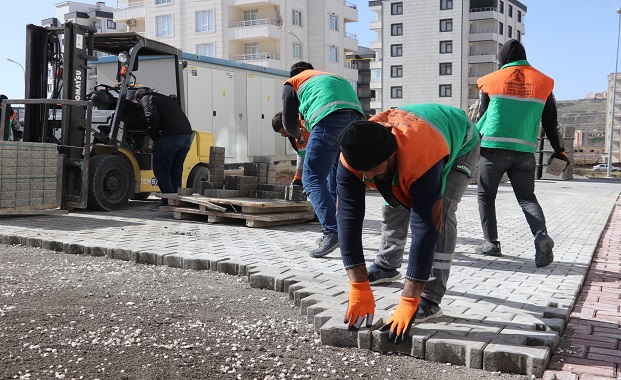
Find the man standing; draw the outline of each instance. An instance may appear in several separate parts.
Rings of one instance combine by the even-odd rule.
[[[480,90],[480,99],[479,120],[476,125],[481,135],[481,157],[479,161],[478,200],[481,223],[485,242],[476,248],[477,253],[493,256],[501,256],[501,248],[498,237],[495,201],[499,184],[504,172],[508,175],[512,188],[534,236],[535,252],[535,263],[537,267],[547,266],[553,262],[553,240],[548,236],[544,214],[534,193],[535,155],[540,122],[554,151],[552,158],[557,158],[566,162],[566,169],[570,162],[560,141],[558,131],[557,110],[555,100],[552,93],[554,81],[531,66],[526,59],[525,48],[516,40],[508,40],[498,52],[500,69],[479,79],[477,83]]]
[[[176,193],[182,185],[183,164],[192,143],[193,133],[189,120],[175,98],[154,92],[147,88],[143,88],[136,91],[135,98],[143,110],[149,130],[149,134],[154,142],[153,155],[153,169],[161,193]],[[162,201],[165,206],[168,200],[164,198]]]
[[[434,103],[405,106],[385,111],[372,117],[369,121],[360,121],[352,123],[345,128],[339,140],[342,152],[337,176],[338,210],[337,214],[340,246],[343,261],[350,282],[349,303],[345,321],[351,330],[358,329],[366,317],[368,327],[372,324],[375,305],[363,253],[362,234],[365,206],[365,186],[377,188],[387,203],[394,209],[404,210],[409,219],[412,236],[404,286],[400,302],[394,314],[381,329],[390,331],[389,337],[396,342],[405,339],[420,303],[434,264],[434,251],[443,227],[443,217],[449,225],[443,232],[445,252],[451,254],[444,257],[447,278],[455,246],[456,228],[454,213],[469,181],[467,173],[470,169],[456,165],[457,161],[472,165],[477,160],[478,135],[463,110]],[[452,204],[444,207],[443,194],[449,191],[453,194],[444,196]],[[447,286],[443,277],[440,282]],[[471,157],[464,159],[471,152]]]
[[[300,139],[299,114],[305,122],[311,134],[307,143],[302,179],[304,188],[324,231],[317,247],[308,253],[312,257],[319,258],[325,256],[338,247],[339,243],[336,218],[336,173],[339,151],[338,139],[343,129],[353,121],[363,119],[363,112],[356,93],[350,83],[343,78],[331,73],[316,71],[310,63],[301,61],[292,66],[289,80],[285,82],[282,93],[283,101],[283,124],[288,134],[296,139]]]

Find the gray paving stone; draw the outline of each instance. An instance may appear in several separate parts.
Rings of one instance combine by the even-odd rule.
[[[534,376],[540,378],[545,370],[550,357],[550,350],[546,347],[531,347],[515,346],[499,344],[490,344],[484,349],[483,360],[483,369],[487,371],[496,372],[496,371]]]
[[[440,362],[450,363],[478,369],[483,368],[483,351],[488,342],[475,341],[469,340],[464,337],[457,337],[453,334],[449,334],[442,332],[434,335],[427,340],[425,348],[425,360]]]

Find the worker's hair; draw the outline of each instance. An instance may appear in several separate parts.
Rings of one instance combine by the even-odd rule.
[[[314,70],[314,67],[309,63],[304,61],[300,61],[296,63],[295,63],[291,66],[290,73],[290,77],[293,77],[298,74],[306,70]]]
[[[150,88],[146,87],[143,87],[136,91],[134,98],[136,101],[140,101],[141,98],[145,95],[153,92]]]
[[[282,112],[279,112],[275,114],[272,119],[272,126],[275,132],[280,133],[280,130],[285,127],[284,126],[282,119]]]

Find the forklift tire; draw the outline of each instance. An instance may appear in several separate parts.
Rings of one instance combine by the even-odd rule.
[[[116,210],[126,205],[133,191],[134,185],[134,175],[131,165],[126,160],[119,156],[111,155],[99,155],[91,158],[89,164],[88,205],[89,209],[108,211]]]
[[[209,169],[205,166],[200,165],[196,165],[191,171],[188,177],[186,187],[193,188],[194,192],[200,194],[201,190],[201,183],[209,181],[210,177],[210,173]]]

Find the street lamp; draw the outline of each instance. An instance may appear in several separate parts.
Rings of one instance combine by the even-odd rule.
[[[617,75],[618,67],[619,45],[619,40],[621,36],[621,8],[617,8],[617,13],[619,16],[619,20],[616,56],[615,71],[613,79],[613,88],[612,107],[612,111],[610,129],[610,137],[608,151],[607,179],[611,177],[612,155],[613,142],[614,128],[615,106],[616,98],[616,91]]]
[[[23,65],[16,61],[9,58],[7,58],[7,61],[14,63],[18,65],[22,68],[24,75],[25,78],[25,67],[24,69]]]
[[[288,31],[288,34],[290,34],[297,39],[299,45],[300,51],[300,55],[299,59],[302,59],[302,46],[301,41],[298,36],[291,31]]]

